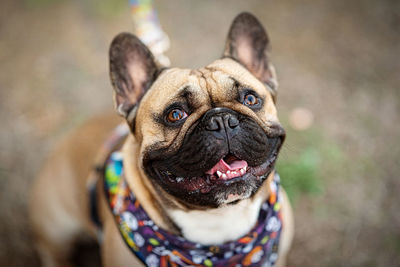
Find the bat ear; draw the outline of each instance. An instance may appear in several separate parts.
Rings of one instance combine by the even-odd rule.
[[[224,56],[232,58],[239,62],[244,66],[256,77],[265,84],[270,91],[275,102],[278,84],[276,78],[276,74],[274,68],[270,62],[267,55],[267,51],[269,47],[269,39],[264,28],[255,16],[246,12],[242,12],[233,21],[228,34],[224,52]]]
[[[120,33],[112,41],[109,51],[110,77],[114,92],[114,104],[116,109],[119,114],[127,118],[129,114],[138,103],[154,81],[158,72],[157,66],[153,56],[149,49],[135,36],[129,33]]]

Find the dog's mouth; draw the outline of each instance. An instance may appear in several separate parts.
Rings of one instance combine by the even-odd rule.
[[[171,153],[163,149],[153,150],[144,157],[143,164],[145,171],[161,192],[165,191],[184,204],[193,205],[197,207],[216,207],[239,200],[248,198],[255,194],[273,170],[280,149],[285,137],[284,129],[278,124],[271,125],[266,132],[260,128],[256,122],[246,117],[241,119],[242,125],[234,135],[228,139],[205,130],[200,126],[194,126],[195,130],[186,135],[183,145],[178,150]]]
[[[211,175],[215,177],[216,177],[217,175],[218,179],[227,180],[242,176],[246,173],[248,165],[248,164],[245,160],[241,160],[237,158],[233,155],[232,154],[228,154],[227,156],[223,158],[214,166],[210,170],[206,172],[206,175]]]
[[[249,166],[247,161],[238,158],[234,155],[230,153],[222,158],[209,170],[204,173],[204,175],[197,177],[184,177],[176,176],[169,171],[159,171],[160,176],[164,177],[166,182],[174,185],[174,188],[179,188],[189,194],[200,193],[204,194],[208,193],[214,189],[217,189],[223,187],[231,187],[233,184],[246,182],[246,180],[256,180],[260,182],[266,179],[272,170],[273,170],[278,153],[278,148],[271,155],[266,162],[258,166]]]

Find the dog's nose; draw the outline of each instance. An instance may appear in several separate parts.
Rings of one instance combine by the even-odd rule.
[[[239,125],[239,121],[237,117],[237,113],[232,110],[225,108],[215,108],[210,110],[204,115],[203,120],[206,130],[214,132],[226,132],[229,137],[233,135],[236,129]]]

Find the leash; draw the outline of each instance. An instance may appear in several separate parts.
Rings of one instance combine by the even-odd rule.
[[[170,41],[166,33],[162,29],[159,21],[158,16],[153,4],[153,0],[129,0],[131,11],[131,15],[135,28],[135,32],[138,37],[151,51],[160,65],[167,67],[170,65],[170,61],[168,57],[163,54],[169,49],[170,45]]]

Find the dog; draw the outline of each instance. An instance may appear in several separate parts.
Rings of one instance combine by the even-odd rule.
[[[124,119],[125,126],[118,126],[121,122],[113,114],[102,115],[90,121],[68,136],[53,152],[39,174],[33,186],[29,210],[37,247],[44,266],[70,266],[68,259],[75,240],[87,234],[91,238],[100,240],[102,266],[247,266],[284,266],[293,236],[293,221],[292,210],[285,192],[279,185],[279,177],[273,168],[286,135],[278,119],[275,105],[278,87],[275,71],[267,55],[269,39],[261,23],[251,13],[241,13],[234,20],[229,31],[222,58],[201,69],[159,68],[148,48],[134,35],[127,33],[118,34],[110,45],[110,73],[115,109]],[[123,137],[111,140],[114,151],[98,152],[114,128]],[[87,186],[90,182],[93,189],[90,194]]]

